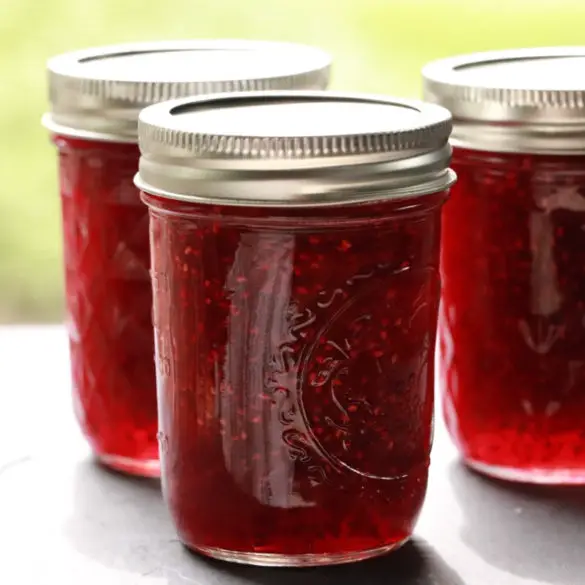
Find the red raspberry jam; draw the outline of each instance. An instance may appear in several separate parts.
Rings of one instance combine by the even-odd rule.
[[[56,136],[54,140],[59,152],[59,172],[63,219],[65,276],[75,412],[94,452],[107,464],[125,471],[144,474],[158,474],[157,416],[153,340],[151,317],[152,296],[149,273],[148,214],[133,183],[139,152],[136,144],[93,141]]]
[[[441,351],[445,382],[445,409],[449,428],[466,458],[475,464],[505,468],[524,477],[538,473],[543,479],[554,478],[560,469],[566,482],[585,480],[585,327],[585,157],[502,154],[455,149],[453,163],[459,179],[443,218],[443,302],[441,314]]]
[[[433,360],[439,292],[438,262],[440,205],[445,195],[388,203],[351,210],[280,216],[255,208],[245,214],[238,210],[181,203],[145,196],[152,208],[151,223],[161,418],[160,422],[166,496],[182,539],[197,548],[292,555],[310,552],[321,555],[350,554],[398,544],[410,536],[426,492],[433,408]]]
[[[194,195],[188,190],[170,197],[163,187],[180,163],[168,158],[169,175],[157,174],[157,154],[173,147],[188,157],[191,138],[179,135],[184,150],[173,141],[172,133],[154,132],[145,122],[139,183],[150,208],[163,490],[181,540],[192,549],[221,559],[258,564],[307,565],[347,562],[387,552],[410,537],[425,496],[432,437],[434,354],[439,295],[440,214],[446,191],[407,196],[404,191],[365,194],[375,201],[348,205],[355,193],[327,193],[333,207],[295,200],[299,173],[280,174],[280,206],[269,205],[268,195],[247,194],[245,176],[239,175],[242,164],[273,165],[287,147],[276,138],[263,155],[263,163],[230,159],[230,152],[209,156],[216,137],[231,141],[230,131],[240,117],[276,134],[291,115],[292,98],[252,97],[223,111],[221,100],[151,108],[141,114],[141,121],[160,116],[159,128],[182,128],[182,111],[188,130],[225,128],[225,132],[201,137],[201,150],[183,176],[223,157],[226,195],[224,204],[205,202],[205,195]],[[350,168],[351,158],[339,168],[305,176],[311,191],[322,181],[356,181],[361,170]],[[337,94],[311,94],[304,105],[314,105],[313,120],[336,114]],[[449,133],[448,112],[431,110],[445,124],[425,128],[444,148]],[[448,187],[454,178],[447,171],[449,148],[440,158],[443,169],[433,185]],[[370,114],[367,98],[355,99],[346,115]],[[230,172],[233,181],[242,181],[239,206],[230,205]],[[309,148],[302,157],[316,165],[328,162]],[[270,125],[270,107],[281,120],[278,127]],[[401,106],[383,102],[390,116]],[[192,184],[205,192],[205,178]],[[388,137],[386,159],[394,154]],[[381,179],[392,180],[392,171],[385,170]],[[220,114],[208,123],[206,113]]]
[[[56,57],[49,62],[52,111],[44,120],[59,151],[60,190],[62,198],[67,305],[75,412],[94,452],[104,464],[122,471],[140,475],[159,475],[156,390],[152,320],[152,290],[149,272],[148,213],[133,182],[139,159],[137,128],[139,109],[164,98],[237,89],[322,88],[327,84],[330,58],[318,49],[288,44],[240,41],[193,41],[125,45],[77,52]]]
[[[444,407],[448,427],[466,461],[476,470],[505,479],[538,483],[585,484],[585,139],[585,111],[575,93],[570,71],[585,60],[585,49],[537,49],[461,57],[429,65],[427,71],[427,96],[451,108],[455,117],[453,166],[459,178],[444,214],[442,262],[443,298],[440,322],[440,372],[445,386]],[[555,89],[541,90],[543,78]],[[473,83],[465,76],[473,74]]]

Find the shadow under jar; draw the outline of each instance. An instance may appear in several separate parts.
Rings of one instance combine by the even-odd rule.
[[[439,329],[441,373],[445,387],[444,403],[447,425],[467,463],[483,473],[504,479],[538,483],[585,484],[585,83],[576,82],[585,63],[585,48],[553,48],[495,52],[458,57],[429,64],[423,71],[426,98],[450,109],[454,115],[453,166],[459,179],[443,218],[443,250],[442,259],[443,297]]]
[[[75,411],[91,447],[102,462],[121,471],[141,475],[159,475],[153,333],[151,320],[152,298],[149,270],[148,213],[132,180],[138,168],[137,124],[139,109],[163,99],[236,90],[283,89],[325,89],[328,80],[330,57],[319,49],[282,43],[235,41],[182,41],[114,46],[66,54],[48,61],[52,111],[43,118],[58,149],[63,220],[66,291]]]
[[[150,210],[163,491],[183,543],[197,551],[224,560],[263,565],[318,565],[355,561],[390,551],[409,539],[424,499],[432,437],[433,395],[433,362],[439,294],[438,268],[441,208],[455,175],[448,169],[450,116],[445,109],[412,102],[364,96],[304,92],[242,95],[166,103],[143,110],[140,117],[141,162],[137,183]]]

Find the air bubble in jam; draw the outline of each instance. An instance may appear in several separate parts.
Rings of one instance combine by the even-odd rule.
[[[438,265],[441,209],[446,193],[399,201],[337,209],[276,210],[206,206],[163,199],[144,193],[151,212],[152,269],[155,280],[163,278],[169,286],[155,288],[154,308],[157,361],[168,365],[158,371],[160,428],[167,441],[161,459],[165,496],[183,542],[198,551],[226,551],[285,557],[312,555],[315,563],[339,556],[355,560],[398,545],[410,536],[422,505],[427,483],[433,408],[433,359],[439,291]]]
[[[452,165],[459,178],[443,218],[443,253],[442,258],[443,298],[440,321],[441,370],[445,386],[445,409],[448,426],[466,459],[478,469],[504,478],[543,483],[585,483],[585,436],[583,422],[585,399],[585,157],[479,153],[456,148]]]
[[[63,220],[67,310],[70,341],[75,412],[92,449],[104,463],[120,470],[141,475],[159,475],[153,333],[151,320],[152,296],[149,272],[148,213],[133,183],[139,157],[138,145],[90,141],[57,136],[53,138],[59,150],[59,170]]]

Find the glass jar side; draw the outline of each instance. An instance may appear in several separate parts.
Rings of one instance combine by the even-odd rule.
[[[425,495],[432,434],[433,394],[433,361],[439,293],[438,268],[441,206],[446,193],[398,202],[333,209],[293,210],[207,206],[164,199],[142,193],[150,208],[155,330],[163,487],[181,539],[190,547],[211,556],[256,564],[297,565],[338,563],[367,558],[394,548],[410,536]]]
[[[459,178],[443,216],[442,269],[443,291],[439,325],[441,377],[445,386],[444,409],[450,431],[467,461],[481,471],[506,479],[543,483],[585,483],[585,435],[580,414],[585,406],[585,247],[585,156],[553,156],[481,152],[455,148],[452,165]]]
[[[125,472],[153,476],[159,475],[154,355],[151,313],[152,295],[149,273],[148,213],[133,182],[139,158],[138,145],[85,140],[57,135],[53,137],[59,153],[59,179],[62,207],[67,318],[69,332],[74,404],[79,423],[94,452],[105,464]]]

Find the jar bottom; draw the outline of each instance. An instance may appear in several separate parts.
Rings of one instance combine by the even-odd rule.
[[[478,473],[500,480],[528,484],[570,486],[585,485],[585,469],[528,467],[524,468],[520,468],[488,464],[467,458],[464,463]]]
[[[306,554],[292,555],[272,553],[242,552],[209,547],[194,546],[184,543],[192,551],[218,560],[240,564],[269,567],[310,567],[345,564],[362,561],[387,554],[400,548],[408,541],[410,537],[401,541],[377,548],[362,551],[333,554]]]
[[[156,478],[160,478],[160,461],[157,459],[136,459],[117,455],[103,454],[96,454],[98,460],[105,466],[122,473],[143,477]]]

